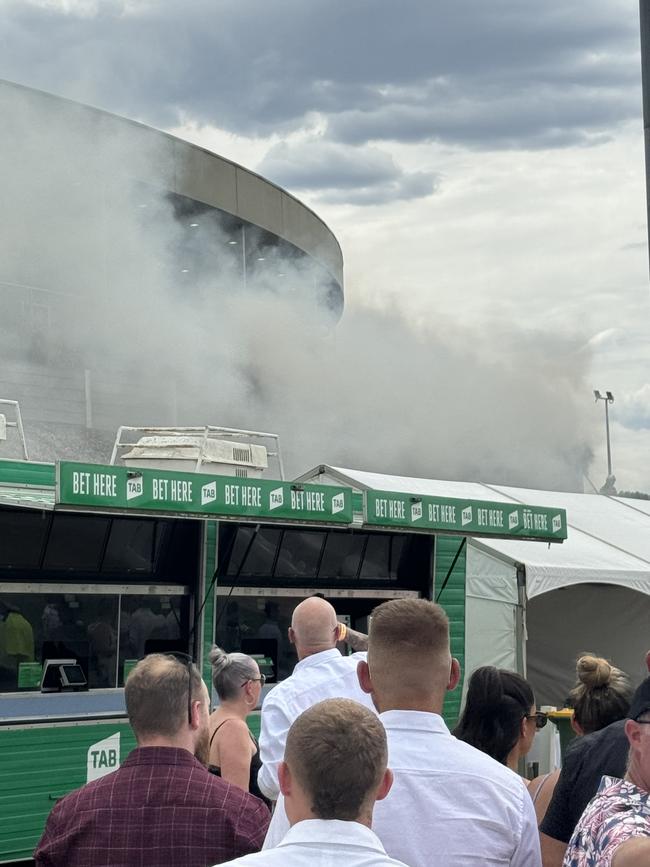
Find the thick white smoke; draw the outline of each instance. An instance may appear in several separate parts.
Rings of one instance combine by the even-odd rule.
[[[543,334],[477,333],[451,321],[407,322],[398,309],[379,311],[349,304],[338,326],[321,303],[327,288],[315,285],[322,277],[303,260],[272,261],[243,280],[241,261],[229,235],[208,211],[191,220],[180,218],[165,191],[166,157],[138,130],[98,140],[103,128],[79,122],[54,126],[32,106],[27,92],[13,125],[0,134],[0,182],[11,207],[4,210],[0,227],[0,395],[25,401],[35,457],[77,456],[107,459],[109,437],[78,436],[84,373],[88,371],[94,428],[106,431],[120,424],[211,424],[275,431],[281,435],[289,474],[297,474],[321,462],[394,473],[576,489],[589,457],[589,433],[582,425],[587,359],[579,347]],[[58,407],[71,405],[69,426],[50,438],[47,425]],[[33,383],[48,377],[47,398],[38,396]],[[140,182],[144,170],[149,178],[160,172],[160,188]]]

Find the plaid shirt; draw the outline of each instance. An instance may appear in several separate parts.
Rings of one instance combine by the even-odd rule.
[[[187,750],[165,747],[136,748],[119,769],[67,795],[53,808],[34,856],[37,867],[206,867],[260,850],[270,819],[268,808],[257,798],[211,774]]]

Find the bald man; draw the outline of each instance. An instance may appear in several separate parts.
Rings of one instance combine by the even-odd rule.
[[[258,785],[263,794],[271,800],[277,800],[279,795],[278,768],[283,759],[287,734],[292,724],[301,713],[316,703],[329,698],[347,698],[355,700],[374,710],[370,697],[361,690],[356,673],[358,662],[365,659],[365,653],[356,653],[344,657],[335,646],[343,634],[333,606],[322,597],[309,597],[299,604],[293,613],[291,626],[288,631],[289,640],[295,646],[298,660],[292,675],[277,685],[267,694],[262,707],[259,745],[262,765],[258,777]]]

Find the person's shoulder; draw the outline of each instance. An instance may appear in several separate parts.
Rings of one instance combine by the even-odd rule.
[[[494,787],[519,799],[526,793],[526,788],[521,777],[509,768],[471,745],[457,739],[453,737],[454,767],[457,773],[468,775],[475,779],[475,785],[490,788]]]
[[[60,820],[69,815],[75,817],[80,811],[102,807],[104,801],[108,799],[115,786],[115,780],[119,778],[119,768],[114,771],[71,791],[59,800],[51,812]]]

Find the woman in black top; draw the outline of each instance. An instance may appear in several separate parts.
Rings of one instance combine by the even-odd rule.
[[[255,660],[242,653],[228,653],[217,647],[213,647],[209,658],[212,665],[212,679],[220,704],[210,717],[210,740],[209,771],[264,800],[257,784],[257,774],[261,765],[258,743],[251,733],[246,722],[247,716],[259,703],[264,678]]]

